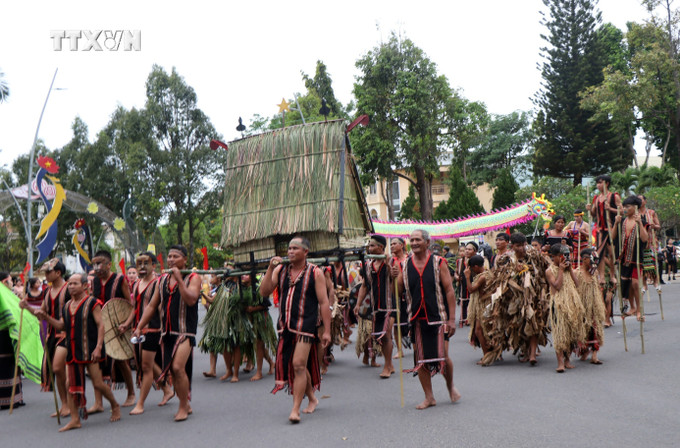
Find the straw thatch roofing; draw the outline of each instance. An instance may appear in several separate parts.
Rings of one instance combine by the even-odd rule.
[[[221,244],[224,248],[237,247],[245,243],[278,235],[287,235],[304,232],[324,232],[350,238],[362,237],[373,229],[345,130],[345,123],[341,119],[289,127],[235,141],[229,144],[225,174],[224,206]]]

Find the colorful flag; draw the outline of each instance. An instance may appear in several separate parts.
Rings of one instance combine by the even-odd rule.
[[[43,347],[40,336],[40,330],[41,326],[39,320],[34,316],[28,312],[23,312],[23,322],[21,326],[21,339],[19,359],[19,365],[25,377],[30,380],[41,385],[41,374],[43,355]],[[19,330],[21,315],[21,310],[19,306],[19,298],[5,285],[0,283],[0,330],[8,330],[11,338],[15,347],[19,338]]]
[[[125,260],[123,257],[119,262],[119,266],[123,275],[125,276],[126,274],[126,267]]]
[[[159,253],[157,257],[160,267],[162,273],[163,269],[164,271],[163,253]]]

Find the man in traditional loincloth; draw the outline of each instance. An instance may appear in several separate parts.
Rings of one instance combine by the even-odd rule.
[[[435,374],[441,372],[445,378],[451,401],[455,402],[460,399],[460,395],[453,381],[453,364],[448,354],[448,340],[455,332],[455,295],[447,263],[442,257],[432,254],[428,250],[430,239],[428,232],[419,229],[411,232],[410,239],[412,254],[404,263],[404,267],[398,278],[398,289],[406,293],[414,353],[414,368],[407,371],[417,374],[425,395],[425,400],[415,408],[422,409],[437,405],[433,395],[431,377]]]
[[[629,311],[622,314],[622,319],[629,316],[636,315],[638,321],[644,320],[639,308],[640,302],[640,285],[642,268],[643,250],[649,238],[638,209],[642,204],[638,196],[628,196],[623,203],[625,217],[622,221],[621,215],[617,215],[615,221],[616,225],[612,232],[613,238],[618,236],[620,222],[620,230],[623,241],[619,261],[620,265],[621,291],[622,298],[628,298],[631,307]]]
[[[69,279],[68,286],[71,298],[64,306],[60,319],[56,320],[46,312],[41,310],[35,314],[40,318],[46,320],[58,331],[63,331],[66,336],[68,383],[68,401],[71,417],[70,421],[58,431],[62,432],[81,427],[81,412],[83,419],[87,419],[85,387],[86,383],[85,367],[95,389],[111,403],[111,422],[119,421],[121,416],[120,408],[109,386],[104,383],[99,363],[103,353],[104,333],[104,327],[101,316],[101,303],[95,298],[88,294],[87,276],[83,274],[74,274]]]
[[[359,292],[355,313],[358,313],[363,301],[369,298],[373,311],[373,330],[371,335],[375,344],[380,345],[384,360],[384,367],[379,376],[384,379],[389,378],[394,371],[392,360],[392,350],[393,346],[392,335],[396,313],[396,305],[393,291],[394,287],[390,267],[385,259],[371,259],[366,261],[366,279]],[[374,255],[385,255],[386,237],[379,235],[372,235],[368,245],[368,253]]]
[[[313,392],[319,389],[321,380],[317,356],[310,352],[314,343],[318,313],[321,312],[322,320],[325,330],[321,338],[324,346],[330,344],[330,312],[324,273],[316,266],[307,262],[307,255],[310,249],[310,242],[305,237],[295,237],[289,242],[288,251],[289,264],[278,266],[283,260],[279,257],[273,257],[261,283],[260,292],[263,297],[267,297],[278,287],[280,300],[280,313],[278,323],[279,339],[275,363],[276,384],[272,394],[286,387],[293,393],[293,406],[289,418],[290,423],[300,423],[300,408],[304,395],[308,396],[309,403],[302,413],[313,413],[319,402]]]
[[[168,373],[172,373],[174,390],[179,400],[178,410],[174,417],[174,421],[185,421],[192,412],[190,404],[190,391],[193,362],[193,348],[196,344],[196,334],[198,322],[198,302],[201,292],[201,278],[197,273],[181,274],[180,270],[185,269],[187,261],[187,251],[185,247],[180,245],[174,245],[169,248],[167,262],[171,272],[167,274],[163,274],[159,280],[156,292],[147,306],[133,335],[139,337],[143,328],[151,321],[156,309],[160,306],[161,330],[162,368],[161,376],[156,381],[162,381],[167,379]]]
[[[111,271],[111,264],[112,258],[110,252],[103,250],[98,250],[92,260],[95,276],[93,280],[92,295],[101,302],[102,307],[111,299],[122,299],[134,304],[131,299],[129,285],[125,276]],[[131,371],[128,360],[115,360],[108,356],[102,356],[101,365],[104,381],[111,384],[114,389],[121,387],[121,378],[127,390],[127,397],[121,407],[128,407],[135,405],[135,390]],[[91,414],[103,411],[102,397],[99,391],[95,388],[95,403],[87,412]]]
[[[592,204],[588,205],[588,210],[591,214],[594,220],[594,225],[597,230],[597,253],[599,257],[598,266],[598,274],[601,282],[605,279],[604,272],[605,263],[609,268],[611,273],[616,272],[614,267],[615,251],[618,251],[618,241],[612,232],[614,225],[615,217],[621,207],[621,199],[618,193],[609,191],[611,180],[610,175],[601,175],[596,178],[596,184],[599,194],[594,197]],[[616,285],[617,280],[615,275],[612,275],[610,280],[612,284]]]
[[[141,333],[144,337],[144,341],[136,345],[137,359],[142,365],[137,368],[140,391],[140,396],[134,408],[130,411],[130,415],[138,415],[144,413],[144,404],[152,386],[154,378],[159,377],[161,373],[161,369],[159,363],[161,355],[160,350],[160,314],[157,308],[152,310],[152,316],[148,326],[142,329]],[[132,321],[124,322],[122,330],[126,331],[130,327],[137,328],[139,322],[155,293],[158,285],[158,278],[155,273],[157,262],[156,256],[150,252],[143,252],[137,256],[135,266],[140,278],[132,287],[132,295],[135,301],[135,307]],[[166,382],[162,382],[160,386],[164,394],[159,406],[164,406],[175,394]]]
[[[59,412],[62,417],[69,415],[67,391],[66,386],[66,361],[67,351],[65,343],[65,333],[48,324],[44,347],[45,349],[42,368],[42,391],[51,392],[54,387],[49,369],[48,356],[51,362],[51,366],[56,379],[56,385],[61,401],[61,407]],[[20,301],[20,306],[35,315],[38,310],[42,311],[57,321],[61,319],[61,315],[64,306],[71,298],[67,284],[64,280],[64,275],[66,271],[65,265],[56,257],[43,264],[39,271],[44,273],[47,281],[50,285],[43,293],[43,300],[40,308],[36,309],[28,305],[26,300]],[[56,418],[56,411],[52,416]]]

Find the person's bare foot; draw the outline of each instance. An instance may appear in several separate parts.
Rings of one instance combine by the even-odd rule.
[[[185,421],[188,417],[189,413],[189,409],[184,409],[180,407],[175,415],[174,420],[176,422]]]
[[[476,362],[476,365],[484,365],[483,361],[481,358],[480,360]],[[522,362],[521,359],[520,362]]]
[[[261,372],[257,372],[254,376],[250,378],[250,380],[251,382],[261,380],[263,377]]]
[[[203,373],[204,377],[209,378],[215,378],[216,376],[216,372],[212,371],[206,372],[204,371]]]
[[[137,404],[129,413],[129,415],[140,415],[144,413],[144,409],[138,402]]]
[[[319,399],[314,398],[314,400],[310,399],[309,402],[308,406],[304,409],[301,411],[306,414],[310,414],[314,412],[319,403]]]
[[[274,365],[271,365],[270,363],[270,369],[269,367],[268,375],[273,375],[274,373]]]
[[[403,352],[400,352],[396,353],[393,357],[393,359],[398,359],[403,357]]]
[[[235,383],[240,381],[239,380],[238,376],[235,375],[234,374],[230,380],[231,383]]]
[[[175,394],[173,390],[169,389],[165,391],[164,390],[164,395],[162,400],[158,404],[158,406],[165,406],[171,398],[172,399],[175,395]]]
[[[80,420],[76,421],[71,420],[66,425],[59,429],[59,432],[63,432],[75,429],[81,428],[81,424]]]
[[[250,362],[248,362],[243,370],[246,374],[247,373],[251,372],[254,368],[253,364]]]
[[[436,406],[436,400],[434,399],[425,399],[423,402],[416,406],[416,409],[420,410],[427,409],[425,408]]]
[[[638,321],[645,322],[645,317],[641,315],[641,313],[639,312],[635,314],[637,315],[636,316]]]
[[[394,369],[390,369],[386,367],[386,368],[382,369],[384,370],[380,373],[379,377],[385,379],[390,378],[392,373],[393,373]]]
[[[111,408],[111,413],[110,422],[116,422],[120,420],[121,418],[121,409],[120,405],[117,404]]]
[[[300,421],[300,416],[299,412],[292,411],[289,417],[289,421],[293,424],[298,424]]]
[[[69,409],[67,408],[61,408],[59,412],[59,416],[62,417],[68,417],[70,413]],[[53,418],[57,417],[57,412],[53,413],[51,415],[52,419]]]
[[[461,399],[461,395],[455,386],[454,386],[449,390],[451,402],[454,403]]]
[[[563,373],[565,372],[565,368],[563,367],[558,367],[556,370],[557,373]]]
[[[234,375],[232,371],[227,371],[227,373],[219,378],[220,381],[225,381]]]
[[[364,365],[368,365],[369,364],[369,360],[368,355],[365,354],[362,360],[362,362]]]
[[[590,362],[592,364],[598,365],[602,365],[604,363],[598,359],[594,357],[593,358]]]
[[[565,359],[565,368],[570,369],[572,369],[576,367],[567,359]]]
[[[94,405],[88,409],[87,410],[87,414],[90,415],[100,413],[104,411],[103,406],[104,405],[95,403],[95,405]]]
[[[130,407],[134,405],[135,403],[135,395],[128,395],[126,399],[122,405],[120,406],[125,407]]]
[[[530,357],[529,360],[529,362],[531,366],[535,366],[537,363],[537,361],[535,357]]]
[[[586,361],[588,357],[590,351],[584,350],[582,355],[579,357],[580,361]]]
[[[322,364],[322,369],[321,367],[320,373],[321,375],[325,375],[327,373],[328,369],[328,365],[324,364]]]
[[[372,359],[371,362],[370,366],[373,367],[382,367],[382,364],[378,364],[375,360],[376,359]]]

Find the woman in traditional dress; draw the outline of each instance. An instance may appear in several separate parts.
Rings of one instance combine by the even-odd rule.
[[[580,267],[581,260],[580,253],[589,247],[590,231],[590,227],[588,223],[583,220],[584,213],[583,210],[578,209],[574,211],[574,220],[568,223],[564,230],[571,236],[572,244],[572,253],[571,258],[574,269]]]

